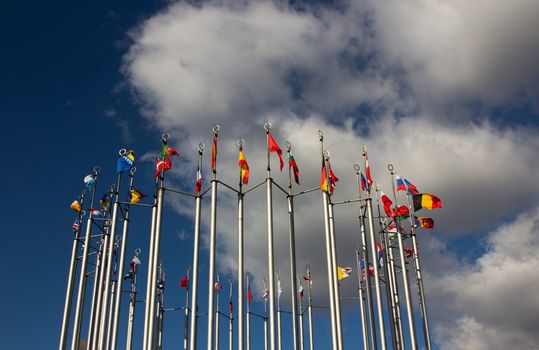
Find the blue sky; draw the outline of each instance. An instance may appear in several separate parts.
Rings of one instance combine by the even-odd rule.
[[[4,197],[0,219],[6,248],[0,257],[4,281],[1,293],[0,348],[51,348],[58,343],[74,218],[68,206],[82,188],[82,180],[96,164],[104,168],[97,193],[101,194],[113,183],[117,149],[132,148],[137,152],[136,188],[150,195],[154,167],[148,155],[158,149],[162,130],[172,131],[171,143],[181,154],[169,176],[174,187],[188,189],[194,186],[197,142],[210,143],[210,126],[221,123],[220,158],[223,180],[235,184],[236,138],[245,138],[253,185],[264,178],[263,122],[271,120],[278,143],[291,140],[302,174],[302,189],[316,186],[319,166],[316,129],[324,129],[334,168],[341,180],[335,200],[348,199],[347,186],[353,186],[352,163],[360,161],[360,145],[367,144],[375,177],[389,193],[388,162],[421,189],[440,195],[445,209],[432,213],[437,229],[418,237],[424,260],[427,293],[436,345],[439,349],[504,348],[525,349],[539,340],[527,324],[536,324],[539,307],[531,292],[537,289],[537,203],[539,188],[533,176],[539,169],[537,158],[539,67],[535,61],[539,31],[535,19],[539,9],[533,1],[520,0],[510,8],[484,1],[465,6],[456,1],[430,5],[418,0],[409,6],[371,1],[339,2],[338,6],[248,2],[233,6],[226,1],[197,4],[168,2],[35,3],[9,4],[3,13],[0,95],[2,103],[1,155],[5,170],[0,174]],[[183,305],[184,291],[176,287],[192,257],[192,202],[171,195],[167,199],[162,254],[168,278],[167,307]],[[310,205],[319,210],[318,195],[298,201],[298,266],[310,264],[319,276],[325,273],[323,263],[315,261],[324,237]],[[254,194],[246,212],[247,265],[255,277],[255,295],[260,296],[265,270],[265,244],[257,225],[260,194]],[[235,270],[234,197],[222,193],[218,229],[218,269],[228,278]],[[337,212],[338,251],[343,264],[353,265],[353,255],[345,249],[358,243],[353,207]],[[136,208],[127,251],[142,247],[142,282],[145,277],[150,212]],[[175,346],[183,333],[182,316],[176,311],[166,315],[166,347]],[[343,302],[346,343],[352,345],[358,329],[357,306]],[[277,268],[286,276],[286,225],[276,224]],[[206,295],[207,259],[206,240],[209,204],[204,202],[201,300]],[[326,314],[319,312],[315,324],[319,348],[324,348],[330,334]],[[321,280],[314,295],[322,304],[326,294]],[[342,290],[345,296],[355,295],[352,281]],[[277,220],[285,216],[284,206],[276,204]],[[138,308],[137,327],[143,322],[143,307]],[[202,319],[199,338],[204,343],[205,323]],[[277,182],[285,183],[287,176],[275,174]],[[513,309],[520,311],[509,317],[500,317]],[[208,154],[203,171],[207,174]]]

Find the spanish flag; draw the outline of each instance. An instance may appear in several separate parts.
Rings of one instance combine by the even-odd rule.
[[[244,154],[243,152],[243,148],[241,146],[239,149],[239,158],[238,162],[241,172],[241,180],[242,184],[248,184],[249,176],[250,172],[249,167]]]
[[[425,208],[429,210],[431,210],[435,208],[440,208],[442,207],[442,203],[440,199],[434,195],[428,193],[425,193],[421,194],[413,195],[414,212],[415,211],[417,211],[423,208]]]

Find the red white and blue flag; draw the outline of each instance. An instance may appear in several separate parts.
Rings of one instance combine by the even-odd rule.
[[[408,193],[406,194],[419,194],[417,187],[406,179],[397,175],[396,176],[397,191],[404,191]]]

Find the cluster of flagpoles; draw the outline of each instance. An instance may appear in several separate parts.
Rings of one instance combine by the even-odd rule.
[[[294,199],[306,193],[321,191],[324,226],[332,349],[344,349],[340,288],[341,280],[350,276],[353,268],[338,265],[335,211],[337,205],[359,205],[358,245],[355,252],[358,281],[358,295],[363,349],[419,349],[416,320],[406,258],[412,258],[418,299],[417,303],[423,332],[421,338],[425,348],[431,350],[428,316],[415,229],[433,227],[433,219],[415,216],[416,210],[441,208],[441,201],[434,195],[419,192],[415,186],[397,174],[391,164],[388,168],[392,181],[393,202],[372,179],[366,147],[362,149],[364,173],[358,164],[353,165],[357,181],[358,197],[339,202],[332,201],[332,196],[338,179],[331,168],[329,151],[324,148],[324,133],[318,130],[322,168],[320,186],[294,193],[292,177],[299,186],[299,169],[292,153],[292,146],[287,140],[288,170],[288,188],[284,189],[272,179],[270,153],[277,153],[281,172],[284,166],[281,149],[271,134],[271,125],[268,121],[265,125],[267,152],[267,175],[264,181],[246,190],[250,170],[243,150],[244,140],[238,140],[239,183],[237,188],[219,180],[217,170],[219,125],[212,127],[211,187],[202,191],[201,169],[205,145],[199,143],[197,177],[194,194],[165,186],[165,174],[172,166],[171,157],[180,154],[168,145],[170,135],[166,132],[162,138],[162,148],[156,159],[154,203],[138,203],[145,196],[133,187],[135,171],[133,151],[120,150],[115,183],[99,202],[100,209],[95,209],[99,166],[83,180],[86,188],[71,206],[77,214],[73,227],[74,235],[59,346],[60,350],[67,349],[69,329],[72,324],[70,350],[78,350],[82,347],[83,332],[81,328],[84,312],[89,313],[86,349],[117,349],[124,280],[130,280],[128,322],[126,328],[126,349],[132,349],[137,295],[137,271],[141,250],[137,249],[130,263],[128,272],[124,274],[129,223],[129,212],[132,206],[151,208],[151,214],[142,349],[162,349],[165,311],[184,310],[184,350],[202,347],[198,342],[198,320],[203,316],[198,306],[201,201],[208,191],[211,196],[209,242],[207,333],[207,350],[220,349],[220,315],[228,319],[229,348],[234,349],[234,331],[237,336],[237,349],[251,348],[252,316],[262,319],[264,326],[264,349],[283,349],[283,329],[281,299],[282,288],[281,275],[274,269],[273,189],[280,191],[287,197],[288,212],[291,309],[291,343],[284,346],[295,350],[314,349],[312,289],[313,275],[308,267],[304,275],[297,274]],[[160,248],[165,192],[188,196],[195,200],[193,261],[179,285],[186,290],[184,307],[165,309],[165,274],[160,258]],[[266,187],[268,275],[264,282],[264,315],[251,312],[251,276],[244,271],[244,196],[261,185]],[[233,312],[233,280],[229,281],[229,315],[219,311],[219,297],[222,285],[216,270],[217,195],[219,187],[237,193],[238,203],[237,310]],[[121,200],[122,177],[128,175],[128,200]],[[396,197],[399,189],[407,193],[407,204],[399,206]],[[89,308],[85,303],[89,278],[93,282]],[[402,316],[401,287],[404,291],[406,319]],[[307,308],[303,305],[304,281],[307,287]],[[308,317],[308,343],[304,331],[305,317]],[[83,220],[87,214],[85,234],[81,236]],[[80,278],[75,299],[76,275]],[[378,211],[374,216],[373,199]],[[412,247],[405,247],[405,242],[411,242]],[[118,234],[121,223],[122,233]]]

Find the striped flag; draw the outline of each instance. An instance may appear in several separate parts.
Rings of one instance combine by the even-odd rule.
[[[295,181],[298,185],[300,184],[299,179],[299,169],[297,164],[292,154],[290,152],[289,154],[289,168],[292,168],[294,176]]]
[[[365,155],[365,169],[367,181],[368,186],[369,190],[371,186],[372,186],[373,182],[371,175],[370,167],[369,165],[368,156],[366,152]]]
[[[241,183],[246,185],[248,183],[250,171],[248,164],[243,151],[243,147],[239,147],[239,158],[238,162],[241,172]]]
[[[409,194],[411,195],[414,194],[419,194],[417,187],[406,179],[402,177],[397,174],[396,177],[397,191],[406,191],[408,195]]]
[[[77,232],[79,229],[79,223],[78,219],[76,220],[75,221],[72,226],[74,232]]]
[[[211,170],[214,174],[216,171],[216,166],[217,148],[217,135],[218,134],[214,133],[212,145],[211,164]]]

